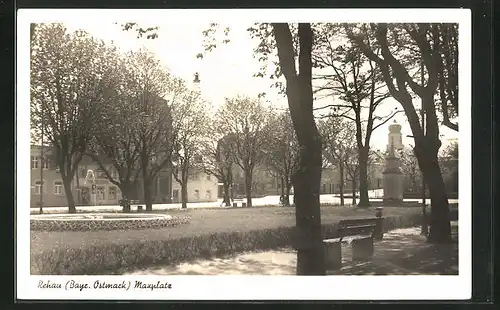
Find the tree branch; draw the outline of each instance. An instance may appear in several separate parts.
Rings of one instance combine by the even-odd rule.
[[[373,127],[373,129],[372,131],[376,130],[378,128],[386,123],[390,120],[396,115],[399,113],[403,112],[403,110],[398,110],[392,113],[393,114],[388,115],[386,119],[382,122]]]

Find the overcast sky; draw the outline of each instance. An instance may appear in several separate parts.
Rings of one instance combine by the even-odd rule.
[[[69,30],[83,29],[94,36],[113,43],[124,51],[145,47],[156,54],[159,59],[166,65],[173,74],[188,81],[192,81],[195,72],[199,72],[201,82],[199,86],[204,97],[212,103],[215,107],[223,102],[225,97],[231,97],[240,94],[253,96],[266,91],[267,97],[275,107],[287,107],[286,98],[278,94],[276,90],[270,87],[272,80],[251,76],[259,70],[260,64],[253,56],[252,50],[256,45],[246,30],[252,24],[247,22],[243,23],[233,22],[229,24],[223,24],[230,27],[230,44],[218,44],[217,48],[201,59],[196,58],[196,54],[203,51],[203,38],[202,31],[208,28],[209,21],[199,20],[187,20],[183,22],[175,21],[174,23],[160,22],[141,23],[142,27],[158,26],[158,38],[154,40],[138,39],[135,32],[122,30],[120,24],[111,19],[107,20],[76,19],[72,21],[63,21]],[[378,149],[386,149],[388,128],[392,121],[374,131],[371,141],[371,147]],[[409,145],[413,143],[412,139],[405,136],[412,135],[405,116],[403,112],[394,118],[402,125],[403,145]],[[386,100],[376,113],[380,116],[387,115],[396,107],[401,108],[398,102],[391,98]],[[459,137],[457,133],[442,126],[441,131],[445,145],[447,139]],[[315,102],[316,107],[326,102]]]

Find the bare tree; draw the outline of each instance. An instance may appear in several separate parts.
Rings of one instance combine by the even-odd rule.
[[[182,100],[172,107],[173,111],[173,122],[172,127],[175,133],[175,138],[173,160],[173,175],[176,180],[181,186],[181,196],[182,208],[187,208],[188,196],[188,183],[190,172],[194,172],[194,169],[198,169],[202,168],[201,162],[195,159],[201,158],[201,145],[209,130],[209,125],[207,115],[208,106],[201,98],[199,93],[194,91],[189,91],[186,89]]]
[[[106,103],[99,118],[95,120],[95,134],[90,142],[87,154],[98,164],[100,168],[105,174],[108,180],[119,188],[123,197],[131,197],[135,183],[139,179],[140,169],[139,160],[140,150],[137,141],[137,137],[140,124],[139,119],[138,110],[132,103],[135,98],[135,93],[130,92],[126,65],[125,61],[122,57],[116,64],[115,70],[116,70],[114,90],[116,95]],[[130,212],[130,206],[125,205],[123,212]]]
[[[403,111],[397,109],[383,116],[376,114],[377,107],[381,105],[390,95],[385,85],[377,64],[363,54],[359,48],[348,40],[341,25],[337,24],[324,24],[320,27],[316,27],[316,34],[317,38],[313,55],[313,61],[320,72],[313,77],[318,86],[315,91],[317,96],[333,98],[334,103],[317,109],[330,108],[333,116],[342,116],[354,122],[355,139],[358,151],[356,155],[359,166],[359,189],[360,193],[359,206],[369,207],[368,188],[368,155],[370,151],[370,142],[372,134],[375,130],[386,123],[396,115]]]
[[[245,191],[247,198],[247,206],[252,207],[252,180],[253,172],[256,166],[264,161],[264,156],[263,147],[266,141],[265,132],[265,126],[269,111],[260,100],[244,97],[235,97],[237,98],[227,99],[217,112],[218,118],[224,120],[220,125],[227,134],[235,137],[232,144],[233,162],[243,170],[245,177]]]
[[[220,183],[222,183],[223,191],[223,203],[227,206],[231,206],[231,195],[233,179],[233,169],[234,161],[232,141],[233,136],[224,134],[220,127],[220,121],[218,121],[214,118],[210,125],[209,133],[211,133],[211,137],[206,137],[201,146],[202,146],[204,155],[202,159],[203,168],[204,172],[217,178]]]
[[[446,90],[457,91],[452,82],[453,77],[458,77],[458,66],[450,66],[450,72],[444,73],[443,55],[448,47],[443,40],[446,31],[457,30],[453,24],[426,24],[373,24],[349,25],[345,26],[349,38],[360,48],[363,53],[380,67],[385,82],[392,96],[399,101],[404,110],[411,128],[415,143],[415,153],[429,189],[432,202],[429,241],[439,243],[451,241],[451,230],[449,218],[449,205],[442,174],[439,167],[438,154],[441,143],[439,136],[438,112],[435,97],[440,86],[450,85]],[[421,124],[410,92],[414,93],[421,98],[425,116],[425,132]],[[421,63],[420,74],[416,81],[411,73],[416,63]],[[440,107],[456,106],[457,101],[447,99]],[[454,53],[448,53],[450,57],[458,57],[458,51]],[[444,123],[454,129],[458,130],[458,125],[454,126],[449,123]],[[444,84],[443,79],[448,79],[449,84]]]
[[[332,117],[330,116],[320,120],[318,124],[324,147],[323,152],[326,159],[337,168],[339,172],[340,202],[343,207],[344,203],[344,190],[346,177],[350,168],[353,167],[355,172],[355,166],[352,166],[352,156],[356,157],[356,144],[354,123],[339,117]]]
[[[129,61],[127,73],[130,79],[130,90],[133,94],[131,102],[136,112],[134,114],[139,125],[137,131],[136,140],[139,150],[139,163],[141,168],[142,188],[146,211],[152,211],[152,202],[151,187],[156,176],[163,169],[171,162],[175,136],[172,126],[172,108],[182,96],[182,88],[179,81],[173,78],[155,56],[146,50],[140,50],[136,52],[131,52],[128,56]]]
[[[113,74],[112,66],[115,52],[102,42],[96,40],[83,31],[68,33],[65,27],[61,24],[38,24],[32,31],[33,37],[31,49],[31,122],[33,131],[41,133],[43,127],[44,137],[48,139],[54,150],[57,163],[61,174],[70,213],[76,212],[75,203],[72,191],[72,181],[90,140],[94,133],[94,119],[99,117],[103,104],[110,96],[109,76]]]
[[[280,179],[281,191],[281,201],[284,206],[289,206],[290,202],[289,198],[292,186],[292,177],[298,168],[299,160],[299,148],[294,129],[290,113],[288,110],[276,115],[272,114],[272,116],[268,122],[268,129],[267,142],[263,148],[266,154],[265,161],[266,165],[271,168],[271,172]]]

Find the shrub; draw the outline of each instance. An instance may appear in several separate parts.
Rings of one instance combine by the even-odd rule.
[[[294,227],[278,227],[271,229],[267,229],[244,232],[237,232],[233,231],[167,240],[141,241],[129,244],[106,244],[74,249],[54,249],[38,254],[32,254],[31,274],[45,274],[54,275],[58,274],[85,275],[110,274],[121,274],[128,270],[144,268],[155,265],[173,265],[183,262],[187,262],[202,258],[206,259],[217,256],[223,256],[242,252],[275,249],[291,246],[291,237]],[[417,225],[421,222],[420,215],[408,215],[410,216],[389,217],[384,219],[384,232],[395,228],[412,227]],[[327,224],[322,227],[324,235],[336,235],[337,224]]]
[[[118,230],[143,229],[150,228],[157,228],[170,227],[188,224],[192,219],[189,217],[184,217],[174,216],[170,218],[160,219],[145,219],[137,220],[139,219],[129,220],[125,219],[121,220],[80,220],[42,220],[30,219],[30,229],[33,231],[77,231]]]

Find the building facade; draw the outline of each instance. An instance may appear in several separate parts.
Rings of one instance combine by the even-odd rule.
[[[41,148],[38,146],[31,146],[31,192],[30,207],[37,207],[42,203],[44,207],[60,207],[67,206],[67,199],[61,174],[56,164],[50,155],[50,148],[44,147],[43,174],[43,180],[41,179],[42,175],[41,168]],[[96,205],[117,205],[122,197],[119,188],[108,180],[104,172],[100,169],[98,164],[94,162],[88,157],[84,156],[79,164],[71,185],[71,189],[76,206],[85,206],[93,204],[91,197],[92,189],[92,184],[86,180],[88,170],[94,171],[95,180]],[[42,183],[43,181],[43,196],[41,193]]]
[[[218,197],[218,180],[214,176],[205,173],[199,170],[195,170],[190,173],[187,185],[188,202],[213,202],[217,201]],[[181,203],[181,184],[174,179],[172,183],[172,203]]]
[[[67,199],[61,174],[50,154],[50,148],[44,146],[44,161],[41,160],[42,151],[39,146],[31,146],[30,150],[31,154],[30,161],[31,169],[30,178],[31,184],[30,207],[35,208],[41,204],[45,207],[67,207]],[[89,170],[94,171],[95,181],[96,205],[118,205],[123,196],[120,189],[107,178],[105,172],[101,170],[98,164],[85,155],[79,164],[71,185],[71,190],[76,206],[87,206],[94,205],[92,198],[92,185],[86,178]],[[180,185],[173,180],[171,168],[166,168],[158,173],[151,188],[151,192],[154,204],[166,203],[180,201]],[[188,202],[217,201],[217,180],[213,177],[200,173],[195,173],[196,177],[188,181]],[[143,193],[141,180],[136,180],[134,187],[129,195],[129,199],[142,201]],[[113,170],[111,165],[105,163],[106,169],[112,172],[113,178],[117,179],[117,172]],[[41,168],[42,161],[44,166],[42,173]]]
[[[252,179],[252,197],[261,197],[269,195],[279,195],[281,186],[279,178],[273,176],[269,169],[263,166],[256,166],[253,172]],[[232,174],[233,172],[233,191],[235,197],[245,197],[246,194],[245,189],[245,177],[243,169],[237,165],[233,165]]]
[[[331,167],[327,168],[324,168],[322,172],[320,194],[339,194],[340,192],[341,178],[339,169],[336,167]],[[368,166],[368,181],[368,190],[371,190],[383,188],[383,173],[385,166],[381,163],[370,163]],[[344,193],[349,193],[352,189],[352,181],[347,171],[344,171]],[[357,187],[357,191],[359,191],[359,177],[356,181]]]
[[[252,193],[253,197],[260,197],[270,195],[281,195],[281,180],[270,172],[266,167],[261,166],[255,168],[252,180]],[[340,171],[336,166],[322,169],[320,194],[340,194]],[[368,190],[380,189],[383,188],[383,172],[385,168],[383,163],[376,162],[368,164]],[[240,166],[233,167],[233,190],[235,198],[241,197],[245,197],[245,184],[244,173]],[[352,182],[346,170],[344,172],[344,193],[349,193],[352,189]],[[222,198],[222,186],[219,185],[218,196]],[[356,183],[359,191],[359,177]],[[291,191],[293,194],[293,186]]]

